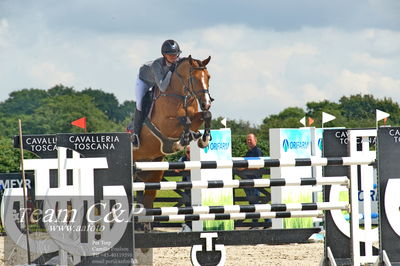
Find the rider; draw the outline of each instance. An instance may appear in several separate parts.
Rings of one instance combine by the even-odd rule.
[[[134,148],[139,148],[140,144],[139,138],[144,118],[142,110],[142,100],[147,91],[156,85],[163,93],[169,85],[173,71],[174,71],[181,52],[180,48],[177,42],[173,40],[165,40],[161,48],[161,54],[164,56],[152,61],[148,62],[141,66],[139,72],[136,84],[135,92],[136,96],[136,109],[134,114],[134,118],[127,128],[127,131],[132,133],[132,142]]]

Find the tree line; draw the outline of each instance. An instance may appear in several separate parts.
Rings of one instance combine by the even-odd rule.
[[[57,85],[47,90],[31,88],[15,91],[9,94],[9,98],[0,103],[0,172],[6,172],[19,171],[19,151],[12,147],[12,137],[18,134],[18,119],[22,120],[24,134],[82,133],[81,129],[71,126],[70,122],[84,116],[88,118],[87,127],[89,133],[110,132],[124,132],[127,125],[131,120],[135,106],[135,101],[125,101],[120,104],[114,94],[97,89],[88,88],[78,92],[74,88],[61,85]],[[296,128],[301,126],[299,120],[305,116],[313,118],[315,122],[312,126],[320,127],[322,112],[326,112],[337,117],[333,121],[326,123],[324,127],[335,127],[358,128],[375,127],[375,108],[390,113],[388,124],[395,126],[400,124],[400,108],[398,103],[389,98],[377,99],[372,95],[359,95],[342,96],[337,103],[326,100],[318,102],[308,102],[305,109],[298,107],[290,107],[283,110],[279,113],[266,116],[260,125],[254,125],[244,120],[227,119],[227,127],[231,128],[232,136],[232,154],[236,157],[243,156],[248,149],[245,142],[246,136],[250,131],[258,136],[258,143],[265,155],[269,155],[269,128]],[[212,122],[212,128],[220,128],[223,117],[215,117]],[[167,159],[175,160],[182,154],[177,153]]]

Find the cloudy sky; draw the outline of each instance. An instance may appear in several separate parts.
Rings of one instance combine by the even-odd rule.
[[[134,84],[138,69],[142,63],[160,57],[160,46],[163,41],[171,38],[178,41],[185,56],[191,55],[202,60],[211,54],[212,59],[208,67],[211,75],[210,89],[215,100],[212,110],[215,116],[225,116],[232,119],[243,119],[259,125],[266,116],[277,113],[288,107],[295,106],[305,108],[305,102],[327,100],[336,101],[341,97],[359,93],[400,100],[400,0],[338,0],[334,1],[314,0],[218,0],[187,1],[141,0],[79,0],[61,1],[39,0],[0,0],[0,101],[7,99],[10,92],[24,88],[47,89],[59,83],[80,90],[90,87],[114,93],[120,101],[134,100]]]

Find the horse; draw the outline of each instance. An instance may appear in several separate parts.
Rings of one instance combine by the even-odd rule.
[[[207,147],[210,139],[210,134],[211,120],[212,116],[210,110],[212,99],[209,92],[209,82],[210,76],[206,67],[211,58],[210,55],[207,59],[200,61],[189,56],[178,61],[176,68],[171,77],[170,85],[164,93],[157,90],[154,92],[151,110],[145,120],[140,136],[140,147],[132,152],[134,162],[143,161],[151,161],[155,162],[164,160],[165,155],[174,153],[184,149],[191,141],[197,141],[198,146],[201,148]],[[156,171],[144,172],[136,171],[134,180],[144,182],[160,182],[163,176],[163,171]],[[156,196],[156,191],[152,190],[150,191],[145,191],[143,197],[143,204],[145,208],[153,208],[153,203]],[[204,134],[199,133],[199,129],[204,122]]]

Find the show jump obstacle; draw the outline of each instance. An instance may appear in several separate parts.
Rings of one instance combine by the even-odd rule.
[[[58,253],[58,264],[103,265],[135,265],[135,248],[192,246],[192,264],[201,265],[207,260],[222,266],[226,258],[224,245],[244,245],[285,243],[285,235],[295,233],[296,229],[272,229],[241,232],[235,231],[162,233],[138,233],[134,231],[134,220],[139,222],[164,221],[189,221],[231,219],[280,218],[312,216],[323,216],[326,222],[325,263],[358,265],[378,261],[383,264],[400,263],[400,199],[397,194],[400,189],[400,164],[396,162],[400,155],[400,128],[380,128],[377,133],[377,160],[366,143],[370,143],[371,131],[348,131],[350,154],[342,154],[338,151],[332,156],[327,156],[329,152],[329,133],[324,134],[325,158],[304,158],[288,160],[271,159],[247,161],[243,160],[220,161],[162,162],[158,163],[142,162],[134,164],[133,171],[145,171],[179,169],[249,168],[254,169],[265,167],[278,168],[308,166],[323,166],[326,177],[316,178],[300,178],[288,181],[284,178],[275,178],[268,180],[210,181],[143,183],[132,183],[132,172],[129,137],[126,133],[106,134],[62,134],[42,136],[24,136],[24,149],[34,152],[43,159],[24,160],[26,170],[34,170],[35,200],[42,202],[42,210],[67,208],[78,209],[76,223],[59,220],[44,224],[51,238],[30,242],[31,249],[38,254],[35,263],[45,263],[46,254],[40,254],[44,247],[47,253]],[[293,186],[309,186],[324,185],[324,202],[312,203],[279,203],[237,206],[197,206],[178,208],[133,209],[133,191],[187,189]],[[365,215],[364,230],[360,229],[358,198],[360,188],[368,192],[373,185],[372,175],[362,176],[372,170],[375,164],[379,173],[377,183],[379,193],[379,226],[378,251],[367,208],[372,204],[366,196],[363,205]],[[15,220],[15,211],[19,211],[17,207],[22,201],[22,189],[6,189],[2,204],[2,217],[7,235],[23,248],[27,247],[27,242],[17,242],[24,226]],[[98,228],[94,231],[70,232],[51,231],[51,226],[85,226]],[[351,214],[351,225],[339,222],[341,229],[331,234],[332,223],[337,223],[342,210],[348,210]],[[117,205],[128,211],[118,216],[126,222],[106,222],[110,215],[118,212]],[[349,203],[340,201],[336,196],[339,188],[349,191]],[[352,254],[344,254],[337,251],[345,248]],[[310,232],[319,232],[318,231],[311,227]]]

